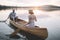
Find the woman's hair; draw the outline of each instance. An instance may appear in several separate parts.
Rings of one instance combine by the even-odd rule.
[[[29,14],[34,14],[33,11],[34,10],[29,10]]]

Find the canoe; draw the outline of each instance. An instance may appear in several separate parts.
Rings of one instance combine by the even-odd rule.
[[[48,33],[47,28],[40,28],[37,26],[34,27],[36,28],[29,28],[25,26],[24,26],[27,22],[21,19],[20,18],[17,22],[10,20],[10,24],[14,26],[15,28],[20,29],[20,33],[25,34],[29,39],[30,37],[36,39],[34,38],[45,39],[48,37]]]

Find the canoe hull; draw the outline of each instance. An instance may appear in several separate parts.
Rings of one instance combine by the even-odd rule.
[[[34,30],[29,30],[29,29],[26,29],[19,26],[18,25],[16,25],[16,23],[12,21],[10,21],[10,25],[14,26],[12,27],[15,30],[20,27],[20,32],[19,33],[27,37],[28,39],[32,40],[33,38],[34,40],[39,40],[39,39],[42,39],[43,40],[46,39],[48,37],[48,31],[47,31],[47,28],[40,28],[39,30],[38,29],[36,30],[34,29]],[[34,30],[35,30],[35,31]]]

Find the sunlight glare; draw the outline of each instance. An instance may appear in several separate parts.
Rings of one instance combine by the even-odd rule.
[[[42,11],[38,10],[33,10],[33,11],[35,15],[39,15]]]

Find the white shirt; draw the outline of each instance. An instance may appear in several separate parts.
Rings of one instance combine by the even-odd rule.
[[[11,12],[9,16],[10,17],[14,19],[16,17],[16,13]]]
[[[29,22],[28,27],[33,28],[35,27],[35,23],[34,23],[36,16],[33,14],[28,16],[29,20]]]

